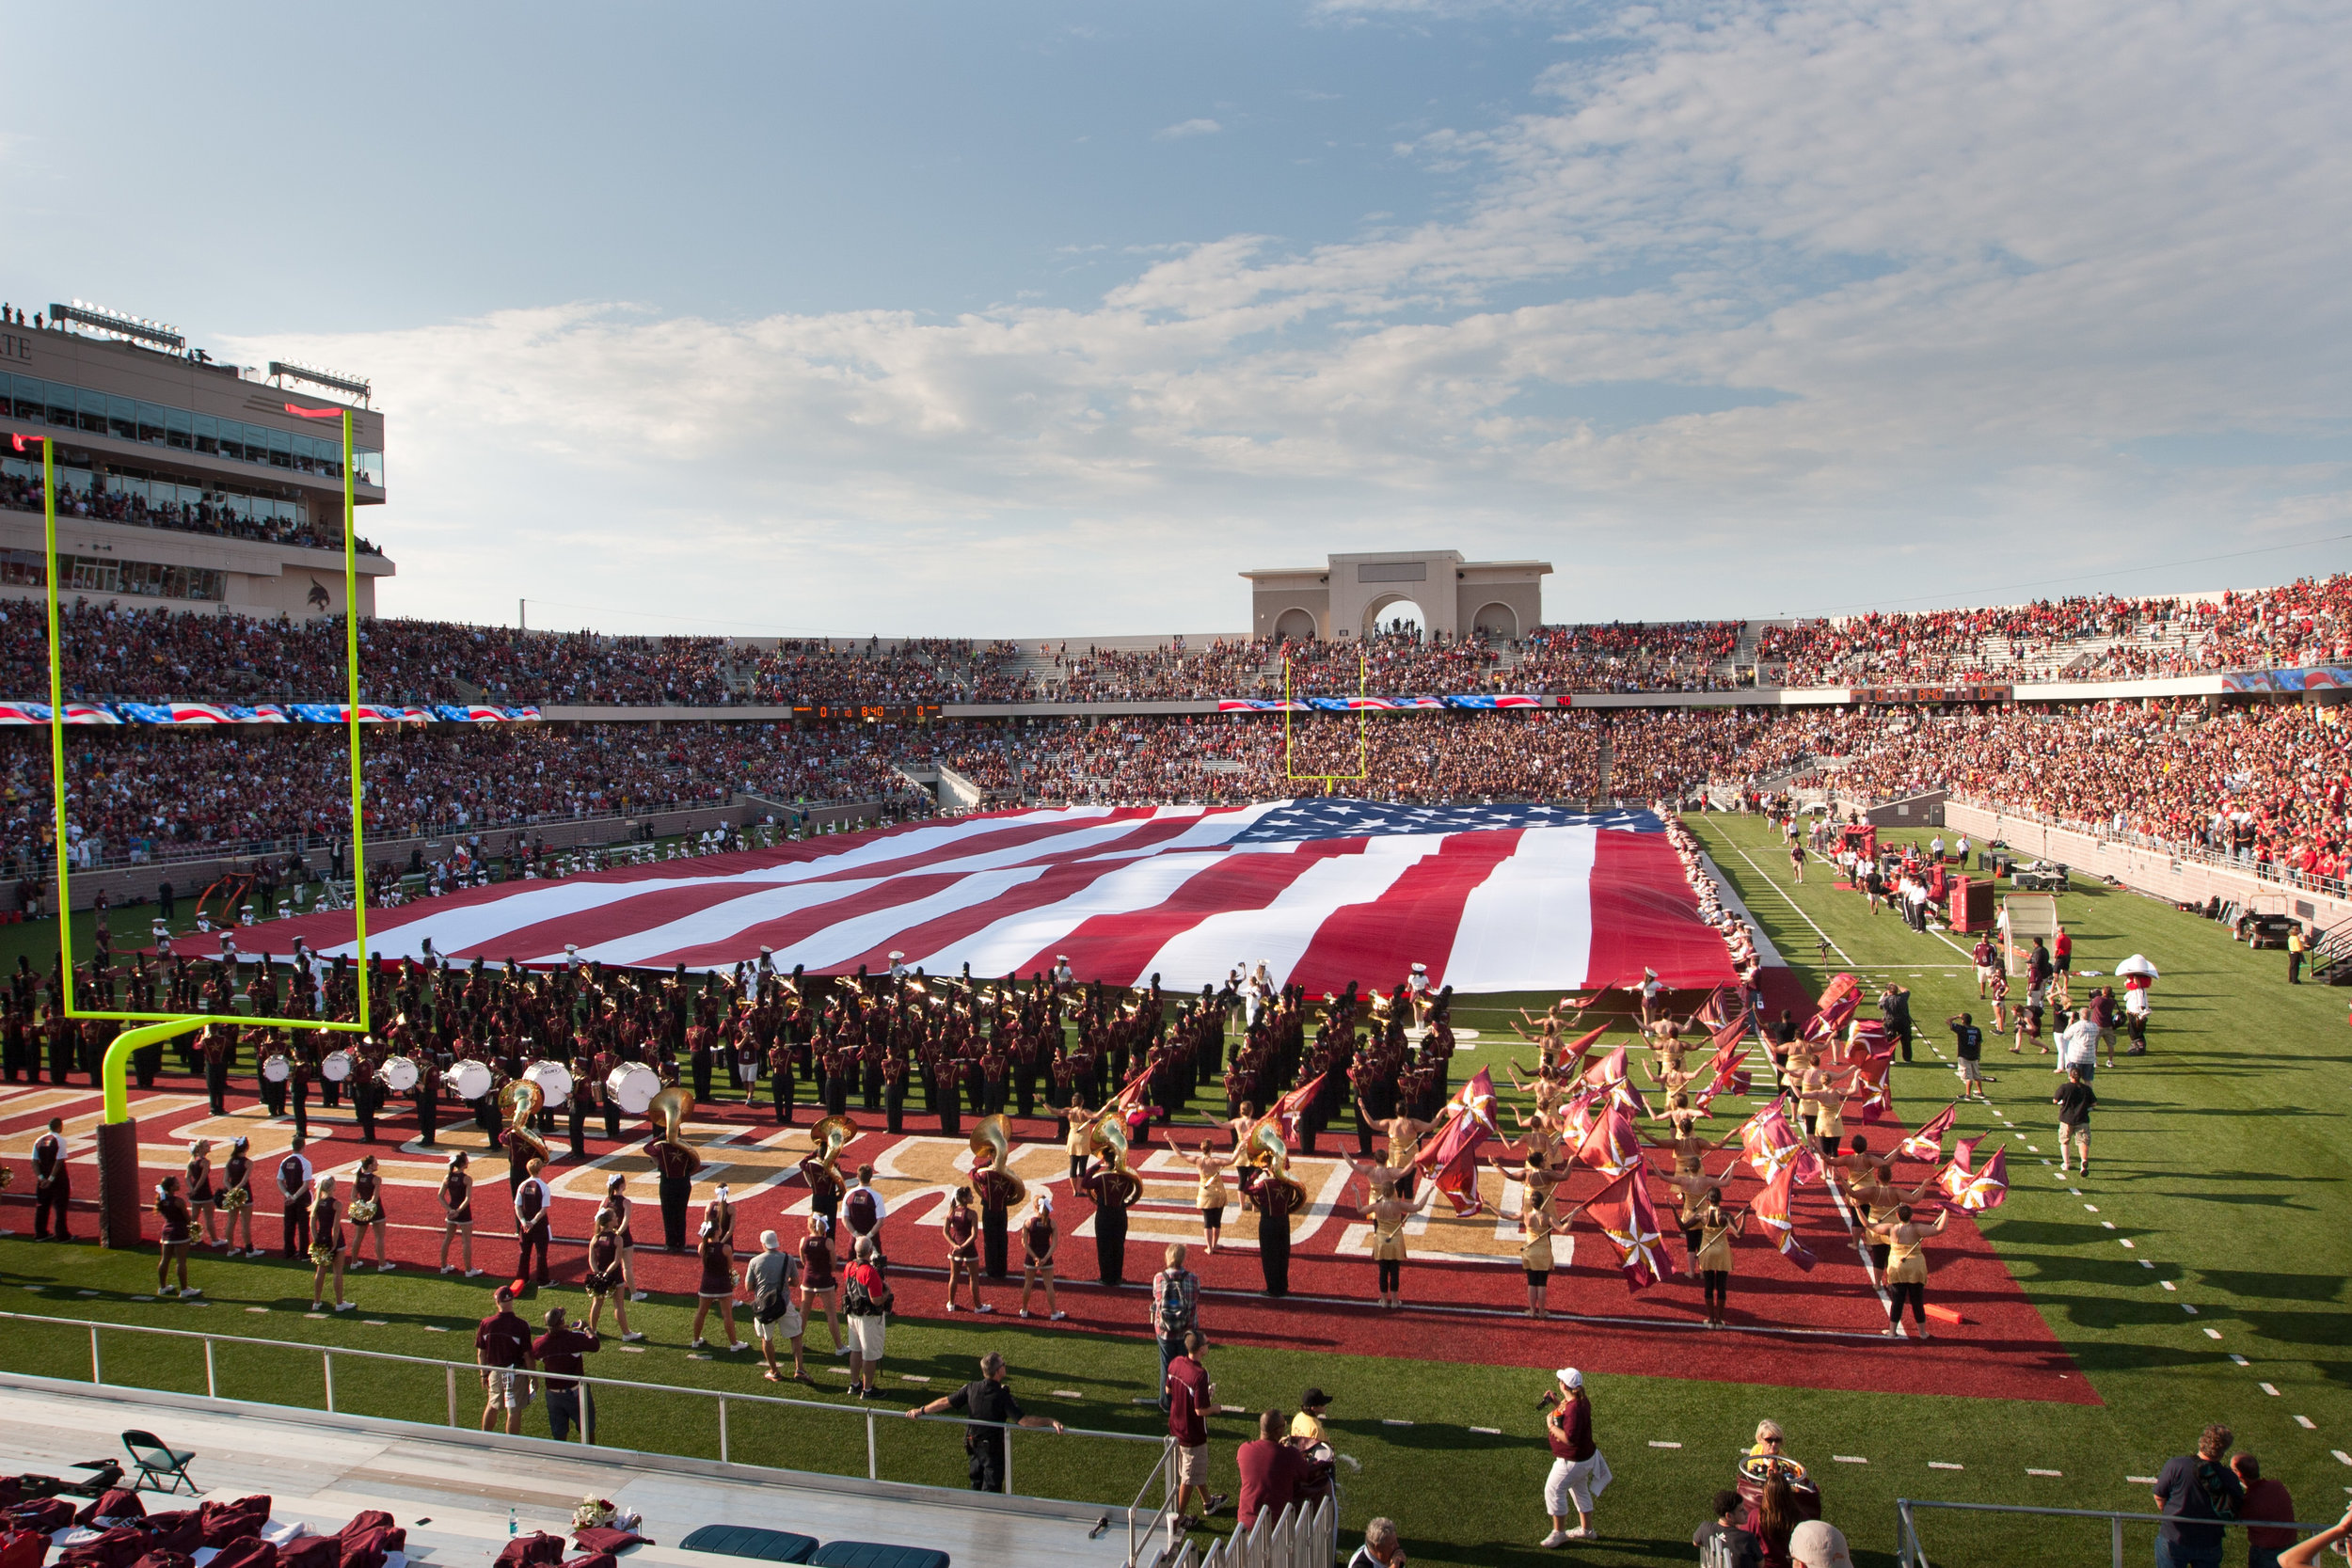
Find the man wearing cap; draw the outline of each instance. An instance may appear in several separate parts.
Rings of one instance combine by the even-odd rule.
[[[532,1399],[529,1369],[532,1363],[533,1340],[528,1324],[514,1311],[512,1288],[501,1284],[494,1292],[495,1311],[477,1325],[476,1356],[486,1399],[480,1428],[488,1433],[502,1418],[504,1432],[519,1434],[522,1414]]]
[[[1799,1523],[1788,1539],[1788,1560],[1793,1568],[1854,1568],[1846,1539],[1837,1528],[1819,1519]]]
[[[591,1386],[580,1380],[584,1372],[583,1355],[600,1350],[600,1338],[594,1330],[583,1330],[568,1324],[566,1309],[557,1305],[545,1313],[546,1332],[533,1342],[531,1353],[545,1374],[546,1401],[551,1438],[564,1442],[572,1426],[578,1425],[582,1444],[594,1445],[595,1415]]]
[[[1556,1371],[1558,1386],[1546,1418],[1548,1438],[1554,1461],[1545,1485],[1545,1504],[1553,1528],[1541,1544],[1554,1549],[1570,1542],[1596,1539],[1589,1518],[1593,1503],[1592,1484],[1597,1463],[1597,1450],[1593,1438],[1590,1403],[1581,1370],[1570,1366]],[[1579,1521],[1573,1529],[1566,1527],[1566,1516],[1572,1506]]]

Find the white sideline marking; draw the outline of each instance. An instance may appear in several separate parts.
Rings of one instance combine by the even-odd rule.
[[[1964,1469],[1964,1465],[1960,1464],[1942,1462],[1929,1462],[1929,1467],[1946,1470],[1959,1471]]]
[[[2219,1331],[2207,1327],[2201,1331],[2209,1338],[2217,1340],[2223,1337]]]
[[[1479,1426],[1473,1426],[1467,1429],[1472,1433],[1486,1435],[1502,1435],[1500,1429]]]
[[[2294,1418],[2304,1430],[2315,1430],[2315,1424],[2306,1417],[2297,1414]]]
[[[2344,1450],[2340,1449],[2331,1450],[2333,1456],[2341,1463],[2348,1466],[2352,1466],[2352,1455],[2348,1455]]]
[[[2144,1268],[2153,1269],[2155,1266],[2152,1261],[2144,1259],[2139,1260],[2141,1264]],[[2127,1246],[2132,1244],[2128,1241],[2123,1243]]]
[[[2063,1472],[2058,1470],[2028,1467],[2026,1473],[2031,1477],[2062,1478]]]
[[[2147,1476],[2127,1476],[2125,1479],[2128,1483],[2147,1484],[2153,1486],[2158,1478]]]
[[[2229,1358],[2236,1365],[2240,1367],[2246,1367],[2250,1365],[2248,1359],[2242,1355],[2232,1352]]]
[[[1648,1446],[1659,1449],[1679,1449],[1683,1446],[1679,1441],[1649,1440]]]
[[[1083,1397],[1079,1390],[1059,1389],[1050,1390],[1052,1397],[1075,1399]]]
[[[2198,1309],[2193,1304],[2182,1303],[2182,1309],[2188,1315],[2198,1315]]]
[[[1839,1463],[1864,1465],[1868,1463],[1866,1457],[1832,1454],[1833,1460]]]
[[[265,1307],[249,1307],[245,1309],[249,1313],[258,1314],[265,1314],[272,1309]]]
[[[2177,1290],[2177,1286],[2172,1281],[2167,1280],[2163,1280],[2159,1282],[2163,1289],[2169,1291],[2172,1291]]]
[[[1383,1418],[1382,1422],[1383,1426],[1397,1427],[1412,1427],[1415,1423],[1408,1419]]]
[[[929,1384],[931,1380],[929,1375],[910,1374],[900,1374],[902,1381],[911,1383],[923,1384]]]
[[[2129,1239],[2122,1239],[2121,1243],[2124,1248],[2136,1250],[2136,1243]]]
[[[2262,1382],[2257,1385],[2268,1397],[2280,1397],[2279,1392],[2274,1386],[2266,1382]]]

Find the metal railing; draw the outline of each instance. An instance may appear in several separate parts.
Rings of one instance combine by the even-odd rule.
[[[1931,1568],[1920,1541],[1914,1511],[1932,1509],[1958,1512],[2102,1519],[2108,1521],[2112,1568],[2125,1568],[2124,1529],[2125,1524],[2167,1525],[2190,1524],[2217,1528],[2268,1528],[2292,1529],[2308,1534],[2333,1528],[2335,1521],[2312,1525],[2298,1521],[2192,1519],[2186,1520],[2162,1515],[2122,1512],[1902,1498],[1896,1500],[1898,1518],[1897,1560],[1899,1568]]]
[[[1327,1568],[1337,1559],[1338,1515],[1335,1498],[1328,1497],[1288,1505],[1279,1513],[1261,1513],[1248,1530],[1212,1544],[1203,1554],[1188,1542],[1178,1548],[1172,1560],[1165,1560],[1168,1568]]]
[[[87,1331],[90,1383],[106,1386],[101,1334],[117,1333],[201,1342],[204,1361],[205,1397],[221,1401],[215,1349],[224,1340],[237,1348],[293,1351],[320,1356],[324,1408],[327,1414],[355,1414],[337,1411],[335,1368],[339,1359],[435,1368],[443,1370],[447,1425],[464,1430],[458,1387],[460,1372],[478,1377],[486,1370],[477,1365],[399,1354],[156,1326],[0,1311],[0,1320]],[[865,1430],[867,1481],[882,1481],[878,1421],[887,1419],[965,1429],[993,1427],[1003,1433],[1003,1496],[1014,1496],[1014,1433],[1047,1430],[946,1416],[910,1417],[898,1408],[857,1407],[784,1396],[695,1387],[580,1373],[561,1378],[587,1388],[602,1387],[707,1400],[714,1405],[719,1462],[732,1465],[729,1410],[734,1405],[811,1412],[837,1420],[862,1420]],[[1157,1535],[1174,1502],[1175,1445],[1169,1436],[1066,1427],[1054,1435],[1153,1447],[1161,1450],[1127,1510],[1130,1568],[1136,1568],[1138,1549]],[[1155,1480],[1163,1484],[1162,1501],[1147,1516],[1144,1499]],[[549,1382],[547,1372],[526,1372],[535,1393]],[[585,1447],[591,1439],[591,1423],[580,1423],[578,1441]],[[306,1409],[286,1400],[264,1398],[249,1402]],[[633,1450],[604,1443],[606,1450],[623,1454]],[[141,1383],[117,1383],[114,1386],[141,1387]],[[895,1484],[930,1485],[922,1481],[899,1481]]]

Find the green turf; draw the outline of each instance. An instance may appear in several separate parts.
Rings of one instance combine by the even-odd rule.
[[[2350,1064],[2344,991],[2284,986],[2282,956],[2236,947],[2220,928],[2137,895],[2078,886],[2063,902],[2079,968],[2107,970],[2142,949],[2164,970],[2149,1055],[2100,1074],[2094,1182],[2075,1198],[2022,1148],[2048,1127],[2049,1064],[1995,1054],[1992,1096],[2015,1119],[2010,1202],[1984,1221],[1986,1233],[2106,1403],[2089,1406],[1763,1387],[1740,1383],[1736,1346],[1707,1341],[1723,1381],[1599,1376],[1593,1379],[1599,1439],[1619,1477],[1598,1513],[1604,1540],[1559,1555],[1539,1550],[1543,1370],[1221,1348],[1210,1361],[1224,1403],[1285,1407],[1310,1381],[1334,1392],[1338,1446],[1363,1465],[1345,1479],[1347,1522],[1391,1513],[1417,1564],[1688,1563],[1689,1535],[1759,1416],[1783,1421],[1865,1564],[1891,1562],[1896,1497],[2145,1510],[2147,1476],[2209,1420],[2225,1420],[2291,1489],[2306,1517],[2334,1518],[2352,1475],[2332,1450],[2349,1448],[2341,1104]],[[480,1289],[403,1275],[353,1277],[362,1322],[306,1319],[308,1269],[201,1261],[212,1307],[129,1300],[153,1287],[152,1259],[0,1242],[0,1310],[205,1327],[217,1332],[468,1359],[462,1332],[484,1309]],[[1796,890],[1760,819],[1709,818],[1701,831],[1770,934],[1817,985],[1812,917],[1871,980],[1901,976],[1923,1025],[1920,1065],[1897,1070],[1898,1107],[1914,1123],[1950,1098],[1935,1022],[1976,999],[1967,969],[1963,954],[1828,887],[1825,869]],[[1027,1328],[894,1324],[887,1371],[934,1379],[897,1386],[905,1402],[960,1382],[980,1350],[1002,1349],[1030,1408],[1085,1427],[1151,1432],[1153,1414],[1131,1402],[1150,1391],[1156,1365],[1149,1345]],[[1930,1515],[1926,1540],[1937,1563],[2069,1564],[2105,1560],[2105,1527]],[[810,1415],[758,1418],[730,1411],[736,1458],[811,1468],[863,1471],[863,1421],[838,1431]],[[1025,1436],[1015,1461],[1023,1490],[1124,1503],[1141,1458]],[[685,1355],[689,1307],[656,1300],[642,1310],[653,1345],[628,1371],[660,1382],[768,1390],[753,1370]],[[710,1417],[645,1394],[605,1407],[608,1438],[676,1452],[716,1453]],[[885,1474],[956,1484],[961,1457],[952,1431],[878,1422]],[[338,1364],[339,1404],[438,1422],[447,1411],[439,1376],[414,1385]],[[201,1355],[117,1335],[104,1347],[108,1379],[200,1389]],[[87,1376],[87,1332],[9,1328],[0,1338],[0,1368]],[[246,1346],[235,1375],[287,1402],[317,1402],[316,1359]],[[1467,998],[1464,1021],[1499,1031],[1502,1008],[1549,998]],[[1226,1490],[1244,1417],[1214,1429]],[[1417,1333],[1446,1332],[1402,1320],[1399,1355]],[[1557,1359],[1576,1359],[1576,1331],[1562,1329]],[[2145,1561],[2149,1536],[2136,1529],[2129,1550]]]

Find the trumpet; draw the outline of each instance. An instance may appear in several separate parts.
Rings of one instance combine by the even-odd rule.
[[[510,1149],[519,1145],[529,1157],[545,1161],[549,1157],[548,1146],[530,1127],[544,1103],[544,1094],[537,1084],[524,1077],[510,1083],[501,1092],[501,1101],[508,1107],[510,1119],[504,1136]]]
[[[1253,1126],[1244,1142],[1245,1162],[1263,1172],[1263,1180],[1279,1184],[1287,1190],[1291,1199],[1290,1210],[1295,1212],[1305,1208],[1307,1197],[1305,1186],[1288,1174],[1288,1149],[1274,1117],[1268,1116]]]
[[[818,1122],[811,1130],[812,1142],[818,1149],[819,1162],[829,1177],[839,1181],[836,1163],[841,1152],[861,1132],[860,1125],[848,1116],[828,1116]]]
[[[1009,1171],[1009,1132],[1008,1119],[1001,1112],[984,1117],[976,1126],[968,1141],[976,1159],[976,1177],[983,1171],[993,1172],[1010,1185],[1004,1198],[1004,1208],[1018,1208],[1026,1196],[1025,1184]],[[985,1164],[980,1164],[977,1157],[988,1156]]]

